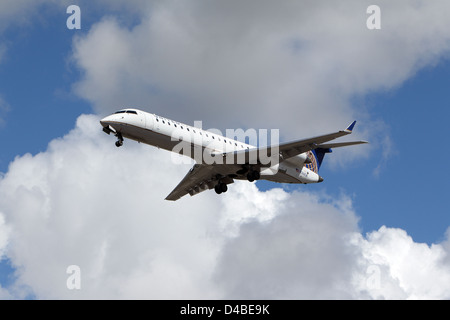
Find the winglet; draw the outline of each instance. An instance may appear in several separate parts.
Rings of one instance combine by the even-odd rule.
[[[352,122],[345,130],[345,132],[351,133],[356,123],[356,120]]]

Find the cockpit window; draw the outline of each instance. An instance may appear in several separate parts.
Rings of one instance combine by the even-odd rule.
[[[137,112],[133,110],[121,110],[114,113],[117,114],[126,113],[131,114],[136,114],[137,116]]]

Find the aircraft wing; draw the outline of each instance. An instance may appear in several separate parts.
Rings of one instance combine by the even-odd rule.
[[[346,129],[336,132],[311,138],[300,140],[295,141],[288,143],[280,144],[279,148],[281,156],[285,159],[289,158],[308,151],[315,149],[320,145],[324,143],[346,135],[351,134],[356,121],[353,121]]]
[[[237,170],[235,165],[227,164],[213,165],[199,164],[195,164],[189,171],[183,179],[167,197],[164,199],[174,201],[179,199],[188,193],[192,196],[206,190],[212,189],[216,185],[219,178],[224,183],[229,184],[235,181],[227,175],[234,173]]]
[[[324,143],[346,135],[351,134],[356,121],[353,121],[346,129],[336,132],[324,135],[314,137],[271,146],[231,152],[222,155],[227,159],[226,163],[253,164],[268,162],[268,157],[272,157],[273,152],[278,153],[279,158],[271,158],[272,163],[274,160],[279,162],[311,150],[324,147]],[[355,142],[339,143],[331,144],[329,145],[340,146],[365,143],[361,141]]]

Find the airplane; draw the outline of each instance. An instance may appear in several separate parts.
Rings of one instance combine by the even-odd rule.
[[[229,185],[236,180],[247,180],[251,182],[261,179],[282,183],[300,184],[319,183],[324,180],[319,174],[319,170],[325,155],[332,152],[333,148],[343,147],[368,143],[367,141],[357,141],[326,143],[335,139],[352,133],[356,121],[352,122],[346,129],[331,133],[310,138],[261,147],[251,145],[223,136],[137,109],[127,108],[118,111],[100,120],[101,125],[105,133],[114,135],[118,140],[114,143],[118,147],[122,146],[125,138],[189,156],[196,162],[186,175],[164,200],[175,201],[188,194],[192,196],[209,189],[214,189],[217,194],[226,193]]]

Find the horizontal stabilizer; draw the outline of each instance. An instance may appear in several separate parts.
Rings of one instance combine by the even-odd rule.
[[[370,143],[366,141],[351,141],[349,142],[334,143],[324,144],[318,145],[317,148],[329,149],[342,147],[356,145]]]

